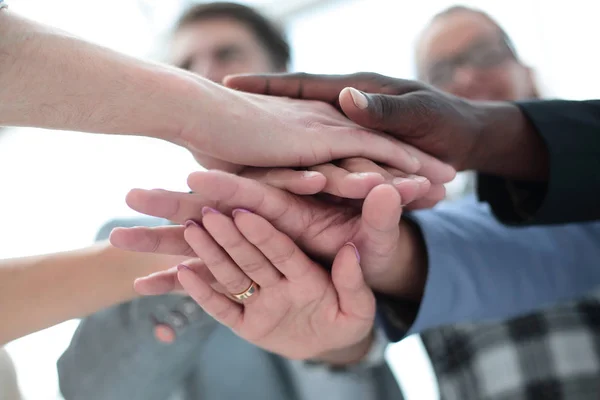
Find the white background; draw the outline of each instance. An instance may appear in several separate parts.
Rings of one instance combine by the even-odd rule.
[[[34,130],[0,133],[0,259],[72,249],[88,245],[101,225],[111,218],[133,214],[124,204],[124,196],[131,187],[185,189],[186,175],[197,167],[186,152],[166,143],[138,138],[119,138]],[[393,76],[413,77],[412,46],[416,36],[431,15],[455,2],[442,0],[413,1],[358,0],[354,1],[329,1],[288,17],[288,33],[295,51],[293,69],[311,72],[338,73],[374,71]],[[523,58],[536,69],[545,93],[549,96],[577,99],[600,97],[600,59],[595,38],[600,37],[599,10],[598,2],[585,0],[557,1],[544,0],[463,1],[486,10],[502,24],[513,38]],[[122,0],[116,2],[81,0],[11,0],[11,9],[31,18],[60,27],[100,44],[138,56],[148,56],[154,53],[160,42],[160,33],[178,12],[184,0],[152,1]],[[55,367],[56,360],[68,343],[77,322],[72,321],[13,342],[7,346],[16,362],[22,388],[27,399],[56,399],[58,395]],[[435,399],[435,389],[417,342],[413,340],[391,348],[390,355],[395,369],[410,385],[408,398],[422,400]],[[284,1],[270,5],[268,0],[256,1],[273,12],[279,12]]]

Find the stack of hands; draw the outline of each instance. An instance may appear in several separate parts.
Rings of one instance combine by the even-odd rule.
[[[190,260],[169,270],[138,279],[134,285],[140,294],[153,295],[183,289],[209,314],[243,338],[263,348],[289,358],[306,359],[320,358],[331,363],[347,364],[360,360],[371,346],[376,310],[376,295],[385,295],[418,304],[423,294],[427,271],[426,254],[417,229],[401,217],[404,209],[432,207],[445,196],[443,184],[453,179],[456,169],[472,168],[479,157],[478,140],[482,114],[469,103],[414,82],[393,79],[374,74],[329,77],[292,74],[280,76],[237,76],[226,79],[227,93],[228,117],[214,119],[224,125],[210,130],[223,132],[208,143],[195,144],[197,127],[189,126],[173,141],[191,148],[199,162],[210,170],[189,175],[190,194],[160,190],[132,190],[126,199],[130,207],[142,213],[170,220],[179,225],[169,227],[116,229],[111,236],[111,244],[127,250],[189,256]],[[290,168],[268,168],[274,165]]]

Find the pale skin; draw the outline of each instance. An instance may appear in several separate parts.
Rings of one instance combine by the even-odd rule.
[[[187,184],[198,193],[191,194],[162,191],[133,190],[128,197],[128,204],[139,212],[167,218],[183,224],[190,220],[202,222],[203,228],[189,221],[186,227],[116,229],[111,236],[111,243],[123,249],[177,254],[195,252],[206,262],[206,267],[193,269],[198,279],[194,281],[187,270],[161,272],[136,282],[136,289],[145,294],[155,294],[183,287],[210,313],[249,341],[288,357],[305,358],[319,357],[328,362],[344,364],[357,361],[369,349],[373,322],[361,314],[361,328],[354,331],[334,317],[334,309],[347,316],[340,303],[314,302],[330,290],[341,299],[335,271],[352,270],[354,261],[345,256],[329,275],[301,251],[329,265],[350,241],[360,252],[360,268],[356,274],[343,275],[342,279],[353,279],[353,286],[370,288],[384,294],[395,295],[402,294],[406,300],[418,301],[422,295],[426,274],[426,265],[417,239],[408,224],[400,223],[402,200],[397,190],[388,184],[378,185],[370,191],[360,209],[344,204],[333,205],[327,201],[305,196],[300,197],[256,181],[216,171],[192,173]],[[285,305],[288,301],[295,305],[299,318],[318,318],[324,330],[307,331],[303,337],[292,333],[295,325],[286,323],[287,319],[278,319],[276,310],[262,315],[267,319],[231,317],[230,313],[261,312],[258,304],[270,304],[276,308]],[[214,296],[210,290],[222,293],[240,293],[250,285],[250,279],[261,281],[273,290],[260,290],[265,302],[245,304],[242,311],[223,296]],[[308,271],[306,279],[278,280],[272,276],[289,275],[280,269]],[[272,337],[264,337],[255,331],[269,325],[274,329]],[[365,294],[361,303],[351,307],[368,309],[369,301]],[[271,278],[263,278],[258,271],[270,271]],[[320,320],[322,313],[332,316],[331,320]],[[324,292],[312,293],[313,288],[323,288]],[[242,236],[254,246],[243,245]],[[209,191],[200,191],[204,187],[215,188]],[[322,336],[336,340],[320,340]],[[234,210],[249,209],[251,213]],[[276,289],[283,284],[286,289]],[[255,247],[262,253],[257,255]]]
[[[446,181],[453,173],[453,169],[417,150],[383,134],[361,128],[344,117],[328,104],[277,98],[237,92],[176,68],[135,59],[86,42],[62,31],[30,21],[6,10],[0,10],[0,126],[21,126],[95,133],[148,136],[173,142],[188,148],[205,167],[240,172],[246,167],[309,167],[351,157],[365,157],[397,169],[404,174],[420,174],[433,182]],[[0,343],[74,317],[81,316],[132,297],[131,278],[175,264],[175,259],[142,260],[143,267],[136,269],[137,259],[123,256],[115,261],[109,248],[105,253],[95,247],[72,252],[3,261],[0,267],[3,303],[11,306],[0,309],[0,319],[12,321],[10,326],[2,328]],[[106,292],[94,291],[98,296],[90,300],[88,290],[79,290],[75,287],[103,286],[89,278],[95,269],[105,282],[120,282],[114,285],[105,284]],[[106,257],[113,260],[113,266],[126,266],[131,274],[99,274],[107,268]],[[55,287],[46,284],[51,277],[68,277]],[[308,181],[324,178],[318,174],[306,177]],[[368,188],[378,181],[367,180]],[[35,293],[36,302],[32,303],[31,293]],[[418,184],[422,193],[426,186]]]
[[[186,216],[202,222],[202,227],[190,222],[184,227],[157,230],[117,231],[113,237],[113,242],[143,251],[159,244],[164,251],[182,251],[191,247],[209,261],[207,265],[163,272],[137,281],[135,286],[140,292],[153,293],[183,287],[209,312],[241,336],[267,349],[290,357],[315,358],[314,342],[321,346],[317,357],[333,363],[353,363],[368,350],[370,337],[365,330],[352,331],[340,315],[347,317],[343,307],[344,287],[336,288],[336,271],[346,268],[346,278],[354,277],[354,309],[364,311],[361,327],[371,326],[370,297],[364,294],[364,280],[375,290],[403,295],[418,301],[419,293],[409,288],[421,288],[426,270],[425,248],[406,223],[394,226],[396,213],[385,207],[394,204],[393,191],[379,206],[379,216],[390,219],[388,229],[378,224],[379,242],[374,234],[362,236],[372,239],[360,245],[362,276],[349,273],[357,263],[343,252],[350,246],[342,244],[344,240],[352,240],[352,223],[347,224],[352,212],[341,212],[335,217],[321,211],[314,203],[303,214],[301,202],[289,200],[276,203],[274,191],[264,188],[261,195],[257,188],[232,178],[229,185],[219,193],[194,197],[163,192],[132,192],[128,201],[134,208],[152,214],[177,218],[184,224]],[[368,92],[395,95],[397,87],[408,83],[373,76],[319,77],[289,75],[282,77],[270,77],[268,86],[262,77],[235,77],[228,80],[231,86],[261,93],[294,96],[301,92],[304,97],[337,103],[354,121],[400,134],[407,130],[402,118],[388,120],[369,118],[368,101],[354,90],[345,87],[354,86]],[[292,238],[306,251],[331,261],[340,247],[338,256],[345,254],[344,264],[335,264],[331,275],[314,273],[301,250],[293,245]],[[240,306],[221,294],[245,290],[251,279],[267,286]],[[310,289],[330,287],[337,291],[339,303],[310,302]],[[474,164],[457,157],[471,155],[473,147],[466,140],[462,145],[447,148],[457,166]],[[192,176],[189,185],[200,189],[200,182],[223,183],[230,178]],[[538,177],[538,171],[526,171],[513,163],[501,171],[508,175],[524,173],[526,177]],[[312,307],[300,308],[293,286]],[[241,211],[236,207],[247,207],[269,220],[274,227],[253,213]],[[373,189],[371,193],[381,196],[386,191],[384,186]],[[281,269],[298,273],[294,282]],[[367,197],[361,219],[369,216]],[[443,136],[439,135],[430,146],[443,144]],[[287,299],[276,290],[279,285],[286,288]],[[304,337],[299,338],[297,325],[305,327]],[[218,207],[224,214],[218,214],[207,206]],[[405,282],[407,286],[386,285],[394,282]],[[257,251],[262,252],[263,259],[251,255]],[[277,306],[286,309],[285,315],[277,312]],[[456,35],[446,35],[446,40],[455,40]],[[322,254],[333,241],[330,253]],[[328,311],[331,319],[319,318]],[[287,308],[292,298],[296,307]],[[379,254],[376,262],[368,257]],[[268,335],[260,330],[270,328]],[[489,162],[490,157],[483,157],[482,161]],[[298,355],[299,348],[307,351]],[[493,84],[488,79],[481,83]]]
[[[83,41],[61,31],[32,22],[3,10],[0,15],[0,126],[26,126],[97,133],[144,135],[174,142],[189,148],[208,169],[215,166],[237,171],[243,166],[310,166],[342,158],[361,156],[381,162],[409,173],[417,173],[421,167],[419,158],[424,154],[391,138],[359,127],[341,115],[332,107],[320,102],[305,102],[237,92],[223,87],[193,74],[169,66],[141,61]]]
[[[0,318],[11,323],[3,324],[0,330],[0,344],[6,343],[21,336],[72,318],[80,318],[98,310],[118,303],[130,300],[137,296],[131,283],[136,277],[161,270],[188,259],[188,257],[136,253],[125,251],[115,248],[105,241],[94,246],[69,252],[0,261]]]

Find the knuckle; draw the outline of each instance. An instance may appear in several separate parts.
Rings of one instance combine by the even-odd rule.
[[[279,265],[283,265],[289,262],[294,256],[296,252],[296,250],[295,246],[290,246],[290,248],[278,254],[276,254],[271,257],[271,261],[275,266]]]
[[[394,108],[394,103],[389,97],[385,97],[380,95],[371,95],[372,113],[371,115],[376,119],[384,121],[388,119],[393,116],[395,107]]]
[[[245,272],[248,274],[254,274],[256,273],[265,267],[265,266],[264,262],[260,261],[251,261],[240,264],[240,268]]]
[[[219,282],[229,291],[233,294],[241,293],[247,289],[250,286],[249,279],[244,275],[240,273],[233,276],[222,277]]]
[[[215,254],[211,256],[207,256],[204,260],[207,265],[213,268],[219,268],[227,264],[229,260],[228,259],[224,254],[218,253],[220,254]]]
[[[228,238],[222,242],[222,246],[224,249],[234,251],[239,249],[243,247],[246,242],[245,238],[242,237],[244,236],[238,235],[234,235],[236,236],[232,238]]]

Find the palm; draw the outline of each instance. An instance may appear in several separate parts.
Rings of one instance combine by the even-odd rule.
[[[324,348],[328,348],[335,339],[335,345],[350,346],[368,334],[373,321],[372,317],[363,319],[353,315],[345,315],[339,312],[340,307],[338,303],[336,291],[329,276],[321,269],[322,275],[321,279],[312,279],[302,282],[283,281],[280,285],[261,289],[261,294],[256,300],[245,306],[244,317],[240,326],[232,328],[237,334],[261,347],[290,358],[304,358],[308,355],[317,356]]]
[[[268,350],[293,358],[311,358],[333,349],[350,346],[363,341],[372,329],[375,312],[375,298],[363,279],[355,247],[345,244],[337,253],[332,265],[330,274],[304,254],[289,236],[279,231],[265,219],[250,212],[234,212],[232,218],[212,209],[205,209],[203,221],[204,229],[190,225],[185,231],[185,239],[204,262],[213,282],[206,280],[207,274],[200,272],[180,271],[178,279],[182,286],[209,314],[245,339]],[[232,293],[246,293],[253,284],[257,285],[251,295],[242,299],[242,304],[234,302]]]

